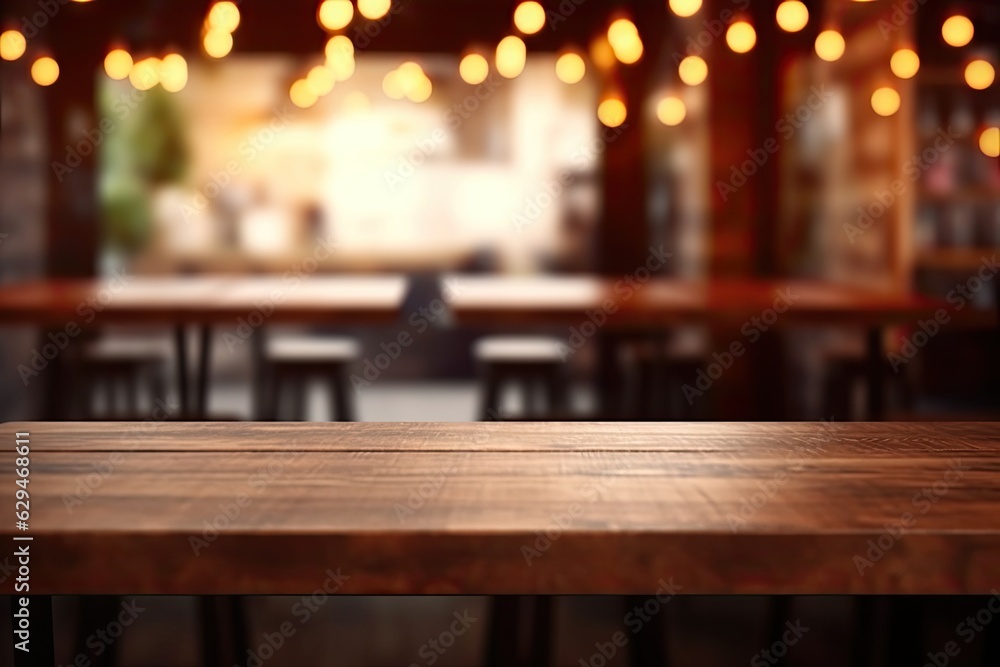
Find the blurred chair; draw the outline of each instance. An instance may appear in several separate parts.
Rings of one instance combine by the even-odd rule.
[[[632,342],[626,348],[621,361],[629,371],[631,400],[633,407],[629,416],[636,419],[646,421],[683,420],[690,421],[706,418],[705,401],[692,403],[686,399],[683,390],[685,384],[695,384],[698,372],[708,364],[699,346],[696,350],[689,344],[678,344],[676,335],[666,337],[662,334],[654,334]]]
[[[293,335],[283,335],[267,339],[265,350],[265,380],[269,385],[268,397],[265,403],[265,419],[272,420],[283,418],[286,413],[282,408],[286,398],[291,398],[290,419],[296,421],[303,421],[306,417],[306,391],[311,380],[327,381],[331,397],[332,421],[354,421],[354,411],[348,372],[349,366],[360,357],[360,346],[354,339],[339,337],[328,337]]]
[[[502,391],[508,383],[515,383],[521,386],[524,416],[538,418],[562,414],[568,409],[568,381],[564,356],[564,342],[556,338],[524,336],[493,336],[481,339],[475,343],[474,356],[480,371],[482,386],[482,399],[481,420],[494,420],[500,413]],[[544,395],[544,401],[538,401],[539,394]]]
[[[131,420],[140,420],[148,417],[150,408],[144,413],[140,407],[140,398],[144,392],[149,396],[149,406],[155,406],[157,400],[165,401],[167,397],[167,365],[171,356],[171,347],[169,341],[153,337],[131,337],[105,336],[84,345],[78,368],[79,376],[75,382],[79,389],[78,396],[82,406],[82,413],[85,419],[108,418]],[[104,410],[99,413],[95,408],[95,398],[104,398]]]

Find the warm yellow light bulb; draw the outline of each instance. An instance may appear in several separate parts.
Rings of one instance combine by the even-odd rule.
[[[462,79],[467,83],[473,85],[477,85],[483,82],[487,77],[489,73],[489,64],[485,57],[478,53],[470,53],[463,57],[459,65],[459,72]]]
[[[623,48],[638,37],[638,30],[631,20],[624,18],[619,18],[611,23],[607,32],[608,41],[614,49]]]
[[[210,29],[220,30],[231,33],[236,30],[240,22],[240,12],[235,2],[225,1],[215,3],[210,9],[207,19],[207,24]]]
[[[541,30],[545,23],[546,16],[544,8],[536,1],[530,0],[525,2],[521,2],[516,8],[514,14],[514,23],[516,28],[522,33],[527,35],[534,34]]]
[[[678,72],[680,78],[686,85],[695,86],[700,84],[706,80],[708,73],[708,66],[704,59],[698,56],[691,55],[684,58],[679,65]]]
[[[398,70],[393,70],[384,77],[382,87],[386,95],[392,99],[401,100],[405,95],[405,91]]]
[[[210,29],[205,34],[203,41],[203,47],[207,55],[216,58],[222,58],[229,54],[233,47],[233,39],[231,33],[220,29]]]
[[[809,17],[809,13],[805,4],[798,0],[787,0],[779,5],[776,11],[776,21],[780,28],[787,32],[796,32],[800,31],[807,25]]]
[[[829,62],[833,62],[841,58],[845,51],[846,45],[844,38],[838,31],[830,29],[821,32],[817,37],[815,41],[815,50],[818,56],[822,59]]]
[[[316,104],[318,97],[311,89],[307,81],[300,78],[291,85],[289,92],[289,96],[292,103],[301,108],[308,108]]]
[[[964,75],[966,83],[972,88],[976,90],[984,90],[992,85],[995,79],[995,70],[992,64],[982,59],[977,59],[968,63],[965,69]]]
[[[891,69],[896,76],[903,79],[909,79],[916,75],[919,69],[920,61],[918,56],[914,50],[904,48],[896,51],[892,56],[890,62]]]
[[[376,20],[381,18],[387,14],[391,6],[391,0],[357,0],[357,4],[359,13],[366,18],[372,20]]]
[[[327,61],[333,61],[349,59],[353,60],[354,56],[354,45],[350,38],[344,35],[335,35],[327,41],[324,51]]]
[[[417,103],[421,103],[429,99],[432,93],[432,84],[429,78],[422,74],[413,84],[409,86],[406,92],[406,97],[411,101]]]
[[[8,30],[0,34],[0,57],[5,60],[11,61],[19,59],[24,53],[26,49],[26,41],[22,33],[17,30]]]
[[[979,146],[984,155],[994,158],[1000,157],[1000,127],[987,127],[981,134],[979,138]]]
[[[671,126],[675,126],[681,123],[686,116],[686,107],[683,100],[675,96],[666,96],[657,104],[656,113],[657,117],[664,125]]]
[[[319,7],[317,14],[317,20],[320,26],[328,30],[339,30],[344,28],[349,25],[353,17],[354,11],[353,4],[348,0],[324,0]]]
[[[556,62],[556,74],[558,79],[563,82],[569,84],[575,84],[582,80],[586,72],[586,64],[582,57],[576,53],[572,52],[568,52],[559,56]]]
[[[58,79],[59,73],[59,67],[56,61],[52,57],[43,56],[34,61],[31,67],[31,75],[36,84],[43,86],[47,86],[51,85]]]
[[[334,73],[330,68],[323,65],[317,65],[310,69],[305,80],[311,92],[318,96],[322,96],[328,94],[333,88],[335,84],[335,77]]]
[[[874,91],[871,97],[871,106],[876,113],[882,116],[891,116],[897,112],[900,108],[901,100],[899,93],[894,89],[890,87],[881,87]]]
[[[496,49],[495,60],[496,68],[499,73],[506,78],[514,78],[521,74],[525,66],[526,54],[526,48],[524,43],[519,37],[513,36],[508,36],[501,40]]]
[[[756,40],[756,34],[755,30],[751,24],[745,21],[736,21],[729,26],[726,35],[726,40],[731,50],[740,54],[749,52],[755,46]]]
[[[618,48],[613,49],[615,55],[618,60],[624,64],[634,64],[642,57],[644,50],[643,44],[640,39],[637,37]]]
[[[971,21],[967,17],[960,15],[954,15],[945,20],[942,26],[942,35],[945,41],[950,45],[956,47],[962,47],[968,44],[972,39],[974,35],[974,27]]]
[[[136,89],[140,91],[144,91],[149,90],[160,83],[159,77],[160,71],[160,62],[157,58],[149,57],[136,62],[129,73],[129,80]]]
[[[693,15],[699,11],[702,5],[702,0],[669,0],[669,7],[674,14],[681,17],[688,17]]]
[[[179,92],[185,87],[188,80],[188,68],[186,60],[180,54],[172,53],[165,56],[159,63],[159,74],[158,78],[163,89],[169,92]]]
[[[612,97],[602,100],[598,107],[597,114],[599,119],[605,126],[613,128],[621,125],[625,120],[627,116],[627,110],[624,102],[620,99]]]
[[[115,80],[122,80],[127,78],[133,66],[133,59],[128,51],[119,48],[111,50],[106,56],[104,62],[105,71],[108,76]]]

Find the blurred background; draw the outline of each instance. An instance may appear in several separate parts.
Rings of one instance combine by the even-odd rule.
[[[218,2],[203,0],[8,0],[2,8],[0,184],[0,418],[441,421],[492,419],[995,419],[1000,403],[997,250],[1000,245],[1000,95],[994,78],[1000,52],[1000,5],[991,0],[619,0],[480,0],[309,0]],[[372,278],[398,279],[403,288],[386,318],[318,316],[259,325],[256,284],[282,285],[290,299],[315,284],[317,295],[364,302]],[[583,321],[623,280],[665,286],[648,318],[684,307],[686,295],[712,291],[709,309],[734,312],[735,324],[681,319],[655,327],[638,316],[579,336]],[[831,306],[827,316],[759,338],[748,310],[767,320],[775,285],[792,280],[819,285],[809,308]],[[113,311],[175,298],[181,285],[202,287],[167,318],[119,317]],[[930,333],[925,314],[877,320],[886,304],[940,304],[947,314]],[[65,354],[45,352],[67,315],[83,327]],[[210,321],[191,315],[221,307],[232,290],[254,295]],[[389,648],[357,658],[357,664],[391,664]],[[184,394],[191,373],[204,398],[193,410]],[[747,356],[720,363],[733,342],[751,343]],[[837,653],[820,651],[807,664],[843,664]],[[52,400],[66,377],[78,391],[69,400]],[[88,317],[88,294],[107,307]]]

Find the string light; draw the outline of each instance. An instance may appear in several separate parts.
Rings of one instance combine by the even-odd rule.
[[[520,75],[524,68],[526,57],[526,48],[524,43],[518,36],[507,36],[501,40],[496,49],[495,62],[497,71],[506,78],[512,79]]]
[[[105,71],[108,76],[115,80],[122,80],[127,78],[133,66],[133,60],[131,55],[124,49],[117,48],[110,51],[106,56],[104,62]]]
[[[19,59],[25,53],[26,47],[26,41],[22,33],[17,30],[8,30],[0,34],[0,57],[5,60],[12,61]]]
[[[317,20],[321,27],[333,31],[342,29],[349,25],[353,17],[354,11],[353,4],[348,0],[324,0],[319,6],[317,14]]]
[[[616,58],[613,50],[605,34],[598,34],[590,43],[588,51],[591,62],[600,70],[605,71],[615,66]]]
[[[698,56],[691,55],[684,58],[679,65],[678,74],[681,80],[686,84],[691,86],[695,86],[704,82],[708,74],[708,66],[704,59]]]
[[[1000,127],[988,127],[980,135],[978,145],[985,156],[995,158],[1000,156]]]
[[[185,87],[188,80],[188,67],[184,57],[176,53],[172,53],[165,56],[159,63],[159,73],[158,78],[164,90],[171,92],[179,92]]]
[[[316,65],[308,73],[305,80],[311,92],[319,97],[328,94],[333,88],[335,84],[335,79],[334,72],[329,68],[323,65]]]
[[[129,80],[135,89],[142,91],[149,90],[159,84],[159,76],[160,64],[158,59],[153,57],[149,57],[136,62],[129,73]]]
[[[483,82],[487,78],[489,71],[489,66],[488,62],[484,56],[478,53],[469,53],[461,59],[459,66],[459,72],[462,79],[467,83],[473,85],[477,85]]]
[[[656,111],[657,118],[665,125],[670,126],[675,126],[681,123],[686,117],[686,107],[683,101],[679,97],[673,96],[666,96],[657,104]]]
[[[984,90],[992,85],[995,79],[995,68],[988,62],[981,59],[977,59],[969,62],[965,69],[964,75],[966,83],[972,88],[976,90]]]
[[[874,111],[878,114],[886,117],[891,116],[897,112],[900,108],[901,100],[899,93],[894,89],[890,87],[881,87],[874,91],[871,97],[871,105]]]
[[[755,46],[756,40],[756,33],[752,25],[746,21],[741,20],[733,23],[729,26],[726,35],[726,41],[731,50],[740,54],[749,52]]]
[[[606,126],[612,128],[620,126],[627,119],[627,110],[624,102],[619,97],[608,97],[601,101],[598,107],[597,114],[600,121]]]
[[[381,18],[387,14],[391,6],[391,0],[357,0],[357,5],[359,13],[366,18],[370,20],[376,20]]]
[[[546,16],[543,7],[536,1],[531,0],[526,2],[521,2],[516,8],[514,14],[514,23],[516,28],[522,33],[526,35],[534,34],[540,31],[545,23]]]
[[[791,33],[800,31],[807,25],[809,17],[809,13],[805,4],[798,0],[787,0],[779,5],[776,11],[776,21],[780,28],[787,32]]]
[[[309,108],[316,104],[318,97],[311,89],[307,81],[302,79],[298,79],[292,84],[289,90],[289,96],[292,103],[301,108]]]
[[[558,79],[567,84],[575,84],[582,80],[586,72],[586,66],[582,57],[574,52],[566,52],[559,56],[556,63],[556,74]]]
[[[238,8],[235,3],[228,1],[216,2],[211,8],[206,21],[207,25],[210,29],[218,30],[230,33],[234,32],[240,23],[240,13]]]
[[[639,60],[643,54],[644,48],[636,27],[631,20],[624,18],[618,18],[608,27],[607,38],[616,59],[625,64],[633,64]]]
[[[833,62],[840,59],[844,53],[846,48],[846,44],[842,35],[837,30],[829,29],[821,32],[817,37],[815,43],[815,51],[820,58],[828,62]]]
[[[31,67],[31,76],[35,83],[41,86],[50,86],[58,79],[59,73],[59,67],[56,61],[52,58],[47,56],[43,56],[34,61]]]
[[[669,0],[669,7],[674,14],[680,17],[690,17],[699,11],[702,5],[702,0]]]
[[[909,79],[916,75],[919,69],[920,61],[918,56],[914,50],[904,48],[896,51],[892,56],[890,62],[890,68],[896,76],[902,79]]]
[[[382,87],[385,94],[392,99],[398,100],[403,98],[405,94],[399,74],[398,70],[392,70],[384,76]]]
[[[942,35],[945,42],[954,47],[962,47],[968,44],[972,39],[974,35],[974,27],[971,21],[967,17],[960,15],[954,15],[945,20],[942,26]]]
[[[218,29],[209,29],[205,34],[203,40],[203,47],[206,54],[214,58],[222,58],[229,54],[233,47],[233,39],[231,33]]]

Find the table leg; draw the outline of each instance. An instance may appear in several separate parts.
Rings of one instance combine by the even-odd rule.
[[[872,421],[879,421],[884,419],[884,362],[883,331],[878,327],[874,327],[868,331],[867,342],[867,387],[868,391],[867,402],[867,418]]]
[[[196,419],[203,420],[207,413],[207,402],[208,382],[210,371],[211,347],[211,328],[206,325],[199,328],[199,358],[196,373],[197,388],[195,398],[194,414]]]
[[[251,336],[251,345],[253,370],[252,391],[252,412],[254,420],[261,420],[267,418],[264,416],[271,413],[267,405],[268,400],[275,400],[275,397],[268,395],[268,386],[271,380],[268,376],[266,364],[266,336],[264,327],[258,327]]]
[[[177,325],[174,332],[175,338],[175,349],[177,368],[177,380],[180,408],[180,412],[183,420],[189,414],[190,404],[189,388],[187,331],[185,325]]]

